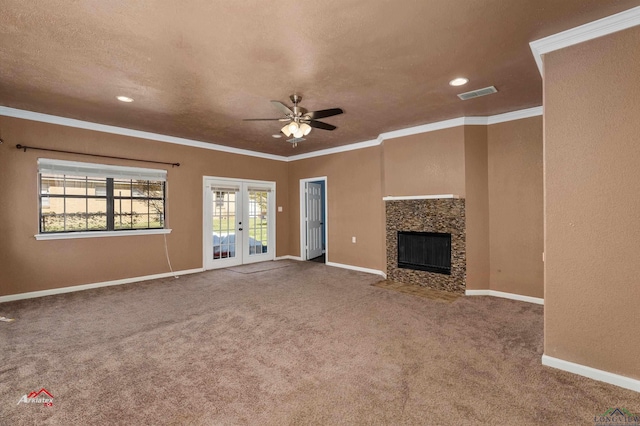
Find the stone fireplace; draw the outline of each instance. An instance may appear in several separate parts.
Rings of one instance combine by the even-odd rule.
[[[441,196],[405,197],[385,197],[387,258],[387,278],[394,281],[410,284],[415,284],[438,290],[464,294],[466,286],[466,241],[465,200],[452,195]],[[409,268],[401,261],[402,268],[398,266],[399,251],[398,246],[398,233],[420,235],[445,235],[450,234],[450,273],[445,273]],[[431,246],[425,243],[416,247],[431,251]],[[430,253],[426,258],[433,257]]]

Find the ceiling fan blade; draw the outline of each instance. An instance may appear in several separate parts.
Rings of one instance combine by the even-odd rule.
[[[288,115],[294,115],[293,111],[291,109],[281,102],[272,100],[271,103],[283,113],[283,114]]]
[[[309,120],[308,122],[309,126],[314,127],[312,128],[317,128],[331,131],[337,128],[336,126],[330,124],[315,120]]]
[[[341,108],[333,108],[329,109],[321,110],[317,111],[313,111],[309,112],[304,115],[305,117],[309,117],[309,119],[316,119],[329,117],[341,114],[344,112]]]
[[[290,121],[290,119],[288,118],[253,118],[249,119],[243,119],[243,121]]]

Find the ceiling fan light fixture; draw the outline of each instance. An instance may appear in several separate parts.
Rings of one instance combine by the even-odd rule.
[[[288,127],[290,133],[295,133],[298,131],[299,127],[298,123],[297,123],[294,121],[289,124]]]
[[[289,129],[289,124],[286,124],[281,130],[282,133],[286,135],[285,136],[289,137],[292,133]]]
[[[309,111],[298,106],[299,103],[302,99],[300,95],[292,95],[290,98],[293,103],[293,107],[288,106],[279,101],[271,101],[272,105],[276,107],[284,117],[276,118],[251,118],[243,119],[243,121],[275,121],[285,123],[280,132],[286,136],[293,138],[287,141],[295,145],[298,142],[304,140],[304,136],[308,136],[313,128],[317,128],[330,131],[335,130],[336,126],[317,120],[345,113],[341,108],[335,108],[313,111]],[[277,138],[278,134],[271,137]]]
[[[312,129],[310,125],[306,123],[302,123],[300,126],[300,130],[302,131],[303,136],[305,136],[309,134],[311,130]]]

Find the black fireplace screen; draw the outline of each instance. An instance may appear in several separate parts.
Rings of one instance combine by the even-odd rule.
[[[398,267],[403,268],[426,271],[451,275],[451,233],[415,232],[408,232],[398,231]]]

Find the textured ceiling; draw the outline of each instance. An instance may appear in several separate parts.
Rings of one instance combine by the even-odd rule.
[[[0,105],[287,156],[373,139],[380,133],[461,116],[486,116],[542,105],[542,82],[528,42],[640,5],[639,0],[409,0],[239,1],[185,0],[178,2],[142,0],[44,1],[0,0]],[[341,107],[345,114],[322,120],[339,127],[334,132],[316,129],[296,149],[284,140],[270,137],[282,126],[277,122],[243,122],[241,118],[280,117],[270,100],[288,101],[291,93],[303,95],[302,106],[310,110]],[[459,101],[456,93],[495,85],[500,93],[468,101]],[[449,87],[448,80],[465,75],[471,81],[461,88]],[[117,94],[133,97],[135,102],[126,104],[116,101]]]

